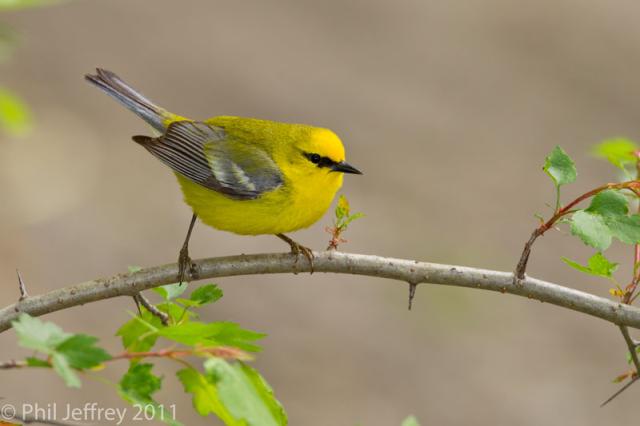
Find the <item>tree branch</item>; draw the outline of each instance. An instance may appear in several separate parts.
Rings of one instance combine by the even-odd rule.
[[[640,309],[559,285],[528,277],[519,285],[513,285],[513,274],[504,272],[358,254],[351,254],[331,251],[315,253],[314,272],[324,272],[363,275],[397,280],[409,283],[428,283],[473,288],[512,294],[549,303],[600,318],[615,324],[640,329]],[[132,296],[143,290],[175,282],[178,278],[178,264],[169,264],[145,269],[133,273],[116,275],[108,278],[97,279],[58,289],[39,295],[34,295],[0,310],[0,332],[11,328],[11,322],[22,312],[37,316],[100,300],[121,296]],[[295,263],[295,256],[288,254],[267,254],[245,255],[205,259],[194,262],[201,279],[246,275],[309,272],[309,265],[305,262]]]

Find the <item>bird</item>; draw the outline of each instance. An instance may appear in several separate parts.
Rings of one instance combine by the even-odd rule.
[[[182,117],[156,105],[114,73],[98,67],[95,74],[86,74],[85,79],[145,121],[155,132],[155,136],[137,135],[131,138],[173,171],[181,188],[185,202],[193,212],[186,236],[178,257],[179,282],[184,282],[188,272],[191,279],[197,278],[197,269],[189,255],[189,241],[197,219],[216,229],[242,235],[273,234],[288,244],[297,262],[300,255],[306,256],[313,274],[313,251],[284,234],[309,227],[320,219],[329,208],[337,192],[342,186],[344,174],[363,174],[360,170],[346,162],[344,144],[334,132],[326,128],[302,124],[294,124],[261,119],[232,116],[217,116],[200,121]]]

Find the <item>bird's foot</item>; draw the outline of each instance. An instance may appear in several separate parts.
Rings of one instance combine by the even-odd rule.
[[[296,256],[295,263],[297,265],[300,255],[303,255],[308,260],[310,267],[310,273],[313,274],[314,270],[314,255],[311,249],[296,242],[290,238],[283,234],[276,235],[291,246],[291,253]]]
[[[296,265],[298,261],[300,254],[304,255],[307,259],[309,263],[310,267],[310,273],[313,274],[314,270],[314,256],[313,251],[309,248],[301,245],[297,243],[291,245],[292,252],[296,257]]]
[[[188,246],[184,245],[181,249],[179,255],[178,261],[179,273],[179,283],[184,283],[187,276],[187,270],[190,279],[197,277],[197,270],[196,266],[190,258],[188,250]]]

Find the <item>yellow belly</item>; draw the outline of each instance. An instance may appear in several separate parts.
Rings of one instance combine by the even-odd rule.
[[[308,227],[320,219],[330,206],[335,195],[342,183],[342,173],[331,173],[321,182],[317,182],[304,188],[298,188],[289,181],[279,188],[252,200],[236,200],[197,184],[180,175],[176,174],[183,191],[185,201],[204,223],[217,229],[245,235],[273,234],[290,232]]]

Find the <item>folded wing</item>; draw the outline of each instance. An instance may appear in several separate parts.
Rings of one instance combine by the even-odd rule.
[[[224,129],[201,122],[179,121],[171,124],[164,135],[157,138],[145,136],[133,136],[134,140],[176,172],[196,183],[239,200],[257,199],[261,194],[274,190],[283,184],[283,176],[270,155],[258,146],[242,141],[229,140]]]

